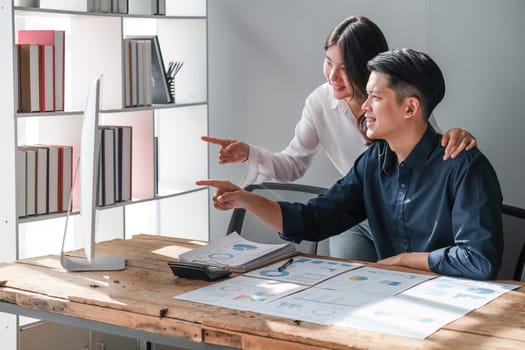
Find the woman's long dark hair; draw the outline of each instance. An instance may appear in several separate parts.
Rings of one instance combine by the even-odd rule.
[[[384,35],[377,25],[366,17],[362,16],[352,16],[347,18],[337,25],[328,36],[325,43],[325,50],[334,45],[338,45],[341,50],[347,76],[353,90],[353,97],[366,98],[366,86],[370,73],[367,67],[367,63],[378,54],[388,50],[388,46]],[[361,131],[367,141],[364,113],[356,118]]]

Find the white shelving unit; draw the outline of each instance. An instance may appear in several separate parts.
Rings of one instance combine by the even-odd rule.
[[[129,238],[137,232],[208,240],[209,236],[208,218],[209,210],[208,189],[194,186],[194,180],[208,177],[208,153],[206,144],[199,137],[208,133],[207,70],[207,0],[166,0],[166,16],[133,14],[86,13],[86,0],[40,1],[40,8],[15,7],[12,0],[0,0],[0,45],[3,53],[0,57],[0,93],[2,97],[0,108],[0,160],[2,164],[0,187],[0,262],[60,252],[66,215],[62,213],[17,218],[15,183],[22,180],[15,170],[15,150],[17,145],[30,144],[65,144],[73,146],[74,166],[79,152],[82,113],[90,83],[96,77],[102,75],[100,124],[133,125],[132,160],[132,201],[118,203],[98,210],[97,241],[118,238]],[[16,61],[15,56],[16,31],[20,29],[52,29],[65,31],[65,107],[63,112],[31,113],[17,113]],[[122,39],[129,35],[158,35],[165,64],[171,60],[184,60],[184,65],[176,78],[176,100],[174,104],[135,108],[124,108],[123,50]],[[69,220],[66,246],[67,250],[80,248],[82,240],[75,231],[79,215],[72,215]],[[12,316],[0,317],[0,335],[4,339],[13,339],[7,344],[16,344],[16,337],[12,337]],[[78,179],[74,191],[73,211],[78,211]]]

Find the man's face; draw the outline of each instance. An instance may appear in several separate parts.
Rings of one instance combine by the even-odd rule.
[[[368,96],[362,107],[365,112],[367,131],[367,136],[371,139],[383,139],[388,140],[388,137],[398,130],[404,118],[404,103],[398,103],[395,91],[388,87],[389,77],[383,73],[373,71],[370,75],[366,88]]]

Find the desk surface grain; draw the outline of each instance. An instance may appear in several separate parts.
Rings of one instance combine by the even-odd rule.
[[[120,255],[126,257],[127,269],[119,271],[65,272],[60,265],[59,256],[47,256],[22,260],[0,266],[0,301],[15,304],[29,309],[54,313],[146,331],[169,336],[176,336],[194,341],[246,349],[465,349],[525,349],[525,287],[507,293],[493,301],[444,327],[425,340],[421,340],[336,326],[329,326],[219,307],[174,299],[176,295],[201,287],[214,282],[198,281],[174,277],[165,261],[177,259],[178,255],[202,243],[180,239],[147,235],[138,235],[130,240],[114,240],[97,244],[97,255]]]

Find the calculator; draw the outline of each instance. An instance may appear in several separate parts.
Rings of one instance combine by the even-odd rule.
[[[171,261],[167,261],[168,265],[171,269],[174,275],[178,277],[211,281],[219,279],[230,275],[231,271],[225,266],[203,264],[199,263],[189,262]]]

